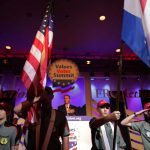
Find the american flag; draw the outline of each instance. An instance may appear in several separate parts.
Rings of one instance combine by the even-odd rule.
[[[53,35],[53,22],[51,16],[50,10],[50,6],[48,6],[46,10],[46,12],[41,25],[38,31],[37,32],[32,46],[27,59],[25,63],[21,77],[24,84],[27,90],[32,89],[33,91],[33,88],[36,95],[37,93],[37,92],[46,86],[47,72],[48,59],[50,58],[51,54],[52,43]]]

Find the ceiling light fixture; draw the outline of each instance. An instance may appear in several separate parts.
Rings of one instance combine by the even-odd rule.
[[[5,47],[6,50],[11,50],[13,48],[11,46],[7,45]]]
[[[119,53],[121,51],[119,47],[117,50],[116,48],[116,53]]]
[[[92,61],[88,60],[87,59],[86,64],[91,64],[91,62]]]
[[[107,18],[104,16],[100,16],[99,19],[101,21],[103,21]]]

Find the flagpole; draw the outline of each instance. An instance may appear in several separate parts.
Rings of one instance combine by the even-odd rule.
[[[54,13],[55,0],[50,0],[49,3],[50,9],[49,7],[50,11],[50,12],[52,16],[52,19],[53,21]],[[50,50],[48,54],[48,58],[47,71],[47,76],[49,76],[49,72],[51,64],[51,58],[52,52]]]
[[[121,91],[120,89],[121,85],[121,80],[122,72],[123,58],[124,44],[124,43],[125,42],[121,41],[120,53],[119,54],[119,59],[117,63],[118,67],[118,78],[117,91],[116,106],[116,110],[119,110],[119,105],[121,94],[120,95]],[[114,131],[113,146],[113,150],[115,150],[115,149],[116,143],[115,145],[116,142],[117,128],[118,121],[115,121],[114,127]]]
[[[48,4],[50,8],[49,7],[50,11],[50,12],[53,16],[54,10],[55,0],[49,0]]]

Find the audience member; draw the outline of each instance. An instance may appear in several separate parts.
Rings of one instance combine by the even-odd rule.
[[[97,104],[97,109],[100,115],[100,117],[98,118],[93,117],[90,121],[91,134],[92,142],[92,146],[91,150],[112,150],[113,148],[113,144],[114,128],[114,124],[113,122],[120,119],[120,113],[119,111],[115,111],[111,113],[110,112],[110,105],[107,101],[103,100],[100,100]],[[126,145],[121,135],[121,133],[119,127],[117,126],[116,142],[116,146],[114,146],[118,149],[122,148],[122,149],[126,148]]]

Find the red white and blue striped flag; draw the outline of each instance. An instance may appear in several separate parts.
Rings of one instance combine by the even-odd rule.
[[[149,19],[150,15],[150,0],[124,0],[124,13],[123,18],[122,35],[122,39],[136,54],[145,64],[150,67],[150,23]]]
[[[50,10],[50,6],[48,6],[46,10],[46,12],[41,25],[38,31],[37,32],[32,46],[27,59],[24,66],[21,78],[29,94],[32,98],[35,96],[39,95],[41,91],[46,85],[47,76],[47,72],[48,60],[50,59],[52,46],[53,32],[53,22],[51,16]],[[37,114],[38,110],[38,108],[36,104],[28,110],[28,121],[31,122],[36,122],[38,118]]]
[[[46,85],[47,75],[47,71],[48,59],[49,59],[51,55],[52,41],[53,37],[53,33],[52,28],[53,30],[53,22],[51,16],[50,9],[49,5],[46,10],[46,12],[41,25],[39,29],[36,34],[34,41],[27,59],[24,66],[21,78],[27,90],[28,90],[33,86],[35,91],[34,91],[35,93],[40,89],[44,88]],[[36,86],[39,89],[35,89]]]

